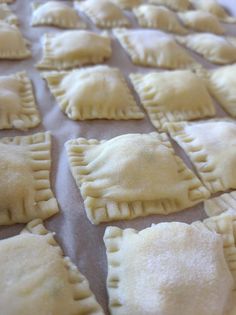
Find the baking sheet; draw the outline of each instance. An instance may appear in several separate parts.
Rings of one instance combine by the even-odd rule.
[[[45,222],[49,230],[56,232],[58,242],[63,248],[66,255],[68,255],[90,282],[90,287],[108,315],[107,304],[108,300],[105,285],[107,268],[103,238],[105,228],[109,225],[114,225],[124,228],[134,228],[140,230],[149,226],[153,223],[158,223],[164,221],[177,221],[190,222],[203,219],[205,215],[201,204],[187,210],[167,216],[156,215],[124,222],[116,222],[94,226],[89,222],[86,216],[81,195],[70,172],[64,145],[67,140],[79,137],[103,139],[108,139],[126,133],[148,133],[155,130],[147,117],[143,120],[131,121],[114,121],[102,120],[76,122],[68,119],[61,111],[49,91],[46,84],[34,66],[42,57],[40,37],[46,32],[61,32],[62,30],[51,27],[30,27],[31,9],[29,0],[17,0],[11,7],[20,19],[20,28],[26,38],[31,42],[33,55],[31,59],[20,61],[0,61],[0,75],[10,74],[22,70],[26,70],[33,82],[36,99],[42,118],[42,122],[40,126],[27,132],[13,130],[5,131],[0,131],[0,137],[31,134],[36,132],[50,130],[53,137],[52,154],[52,187],[60,206],[60,213]],[[134,66],[127,55],[118,42],[114,39],[112,45],[113,53],[112,57],[106,64],[120,68],[125,75],[134,72],[147,72],[158,69]],[[15,235],[22,229],[23,225],[16,225],[8,227],[0,227],[0,239]],[[235,0],[218,1],[225,6],[236,17],[236,5]],[[224,24],[230,35],[236,36],[236,25]],[[181,149],[174,145],[177,152],[183,159],[190,168],[191,164]],[[190,53],[207,68],[216,67],[206,62],[194,53]],[[134,28],[139,28],[131,12],[125,11]],[[85,15],[81,14],[91,30],[98,31]],[[227,116],[221,108],[216,104],[218,118]],[[73,1],[67,1],[71,6]]]

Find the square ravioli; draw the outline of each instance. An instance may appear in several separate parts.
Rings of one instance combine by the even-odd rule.
[[[66,143],[66,148],[72,173],[84,199],[86,212],[89,219],[92,223],[97,224],[101,222],[124,219],[130,219],[141,216],[146,216],[152,214],[167,214],[182,210],[200,202],[209,197],[209,192],[201,183],[197,177],[189,170],[180,158],[176,156],[166,134],[151,133],[149,134],[127,134],[116,137],[112,139],[99,141],[94,139],[88,140],[81,138],[71,140]]]
[[[225,31],[223,27],[216,16],[208,12],[197,10],[193,11],[189,11],[183,12],[178,13],[178,16],[184,25],[186,27],[199,32],[207,32],[216,34],[221,35],[225,33]]]
[[[199,10],[208,12],[213,14],[214,15],[220,20],[226,23],[234,23],[236,22],[236,18],[228,15],[228,14],[224,8],[215,0],[190,0],[194,7]]]
[[[130,77],[135,89],[139,96],[142,104],[146,110],[153,125],[157,128],[164,129],[165,123],[168,122],[180,121],[197,119],[207,117],[215,116],[215,109],[210,96],[205,85],[204,81],[189,70],[177,70],[175,71],[155,72],[151,72],[147,74],[131,74]]]
[[[51,138],[49,133],[39,133],[28,136],[21,136],[0,138],[0,184],[1,188],[0,193],[0,225],[7,225],[28,222],[33,219],[38,218],[45,219],[53,215],[59,211],[57,203],[50,186],[51,148]]]
[[[233,191],[229,193],[220,194],[222,195],[204,201],[204,209],[208,216],[213,216],[218,215],[227,211],[231,211],[231,209],[234,209],[236,212],[236,191]]]
[[[69,118],[74,120],[97,119],[140,119],[144,117],[144,115],[137,105],[125,81],[125,79],[119,69],[106,66],[96,66],[88,68],[72,70],[71,72],[62,72],[48,73],[43,76],[47,81],[47,82],[52,93],[55,97],[62,111],[66,113]]]
[[[111,40],[107,34],[98,34],[94,32],[90,31],[78,30],[73,30],[69,31],[65,31],[60,33],[48,33],[44,35],[43,40],[43,57],[41,61],[37,66],[37,68],[41,69],[58,70],[67,69],[88,64],[97,64],[102,62],[106,59],[110,58],[112,53],[111,46]]]
[[[120,7],[120,8],[125,9],[131,9],[139,5],[144,1],[142,0],[110,0],[114,3]]]
[[[184,45],[195,52],[202,56],[207,60],[213,63],[218,64],[228,64],[232,63],[236,61],[236,47],[229,38],[220,36],[214,34],[206,33],[200,34],[193,34],[181,37],[177,37],[177,41]]]
[[[54,238],[54,233],[48,231],[42,224],[41,220],[37,219],[30,222],[20,234],[0,241],[0,302],[2,314],[7,315],[47,315],[103,315],[105,314],[91,291],[87,280],[72,262],[69,257],[64,256],[63,252]]]
[[[174,12],[163,6],[159,6],[148,4],[143,4],[138,7],[133,9],[133,11],[135,15],[138,20],[139,25],[146,28],[155,28],[160,29],[164,31],[176,33],[181,34],[186,34],[188,31],[181,25]]]
[[[31,56],[31,52],[30,51],[27,47],[28,43],[28,41],[24,39],[21,33],[18,28],[14,25],[9,24],[8,22],[0,21],[0,43],[1,41],[0,50],[0,59],[23,59],[27,58]]]
[[[109,28],[125,26],[129,26],[130,24],[129,20],[128,19],[124,14],[121,8],[119,7],[114,3],[110,1],[106,0],[87,0],[80,3],[79,8],[82,11],[91,19],[96,26],[103,28]]]
[[[161,5],[166,6],[173,10],[178,11],[184,11],[189,9],[190,4],[189,0],[148,0],[148,3],[151,3],[157,5]]]
[[[231,65],[218,68],[211,71],[210,70],[208,78],[209,84],[209,89],[211,93],[216,99],[219,103],[224,109],[227,113],[234,117],[236,117],[236,64],[232,65]]]
[[[172,123],[166,124],[172,138],[183,148],[190,158],[203,182],[209,190],[213,193],[220,191],[225,191],[229,189],[236,189],[235,160],[236,162],[236,125],[234,121],[226,120],[213,120],[211,121],[206,121],[195,123],[189,123],[185,122],[179,123]]]
[[[1,4],[0,5],[0,21],[2,21],[7,22],[7,23],[16,25],[20,23],[19,22],[17,17],[11,10],[8,6],[7,4],[3,3]]]
[[[170,35],[157,30],[133,30],[117,29],[113,31],[115,35],[120,42],[123,47],[127,52],[130,56],[133,63],[138,65],[147,66],[158,67],[170,69],[183,68],[199,68],[200,66],[189,54],[188,52],[176,43],[173,36]]]
[[[40,118],[39,113],[36,107],[33,91],[32,85],[30,80],[25,72],[20,72],[15,74],[4,76],[0,76],[0,129],[10,129],[12,128],[22,130],[27,130],[28,128],[32,128],[36,126],[40,123]]]
[[[78,15],[76,10],[66,4],[66,2],[54,1],[49,1],[45,3],[33,3],[32,6],[33,11],[31,25],[35,26],[42,25],[50,25],[61,28],[86,28],[86,25]]]
[[[121,229],[117,227],[108,227],[105,232],[104,238],[107,254],[108,267],[107,286],[109,298],[109,306],[111,315],[151,315],[155,314],[168,315],[225,315],[232,306],[231,301],[233,297],[234,281],[229,264],[226,261],[222,236],[199,222],[197,226],[178,222],[171,222],[154,225],[139,232],[133,229]],[[234,244],[234,264],[236,259]]]

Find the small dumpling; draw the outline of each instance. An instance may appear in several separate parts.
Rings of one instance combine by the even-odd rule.
[[[168,129],[172,138],[183,148],[190,158],[205,186],[213,193],[221,191],[226,191],[230,189],[236,189],[236,172],[235,168],[236,158],[236,124],[234,120],[209,120],[193,123],[188,122],[172,123],[167,124]]]
[[[140,231],[129,229],[123,230],[117,227],[107,227],[105,232],[104,239],[107,255],[108,268],[107,283],[107,289],[109,297],[110,315],[211,315],[226,315],[231,308],[231,300],[233,300],[234,280],[231,270],[235,270],[235,245],[229,248],[231,256],[226,254],[227,250],[224,246],[224,237],[219,234],[210,230],[200,221],[198,225],[176,222],[167,222],[157,224]],[[232,231],[228,236],[234,240]],[[230,263],[225,259],[231,258]]]
[[[124,9],[131,9],[139,5],[144,1],[142,0],[110,0],[113,2],[121,8]]]
[[[221,34],[225,33],[225,31],[223,27],[219,22],[217,17],[209,12],[201,11],[195,10],[197,11],[189,11],[178,13],[178,15],[184,25],[189,28],[199,32],[207,32],[221,35]]]
[[[40,118],[39,113],[36,107],[34,95],[32,85],[30,80],[25,72],[20,72],[15,74],[4,76],[0,76],[0,129],[10,129],[12,128],[22,130],[27,130],[28,128],[32,128],[36,126],[40,123]]]
[[[85,28],[86,26],[85,24],[78,15],[75,9],[70,7],[64,3],[57,1],[49,1],[45,3],[37,3],[32,5],[33,11],[32,20],[31,24],[34,26],[43,25],[50,25],[62,28]]]
[[[181,37],[179,36],[177,39],[180,43],[185,45],[197,53],[201,55],[207,60],[213,63],[218,64],[228,64],[232,63],[236,61],[236,48],[229,39],[216,35],[208,33],[202,34],[193,34]]]
[[[2,3],[4,4],[0,4],[0,21],[2,21],[6,22],[10,24],[16,25],[20,23],[19,22],[17,16],[12,12],[8,6],[9,5]]]
[[[184,11],[188,9],[190,4],[189,0],[148,0],[148,2],[154,4],[159,5],[163,5],[168,7],[173,10],[178,11]]]
[[[27,58],[31,56],[31,52],[30,51],[27,47],[28,41],[25,40],[21,34],[19,30],[15,25],[11,25],[8,23],[4,22],[0,22],[0,59],[23,59]]]
[[[170,35],[157,30],[135,30],[115,29],[114,34],[118,39],[125,50],[127,51],[131,58],[133,63],[138,65],[147,66],[158,67],[170,69],[185,68],[195,68],[199,66],[193,58],[189,55],[187,51],[177,44],[173,36]]]
[[[197,77],[191,70],[177,70],[175,71],[151,72],[144,74],[135,73],[130,75],[131,80],[139,96],[141,101],[149,116],[151,121],[156,128],[164,129],[165,123],[169,122],[190,120],[214,116],[215,112],[214,106],[212,100],[202,79]]]
[[[89,315],[105,315],[105,314],[91,290],[87,279],[83,276],[69,257],[65,256],[62,249],[54,237],[55,233],[47,230],[40,219],[35,219],[27,224],[19,235],[0,240],[0,292],[1,314],[6,315]]]
[[[57,202],[51,189],[50,173],[51,165],[51,137],[49,133],[39,133],[26,136],[6,137],[0,139],[0,225],[7,225],[28,222],[33,219],[38,218],[45,219],[53,215],[59,211]]]
[[[214,15],[220,20],[227,23],[234,23],[236,22],[236,18],[228,15],[228,14],[224,8],[215,0],[190,0],[193,5],[196,9],[208,12]]]
[[[62,72],[48,73],[44,75],[51,91],[55,97],[62,111],[66,113],[70,119],[76,120],[93,119],[140,119],[144,117],[144,115],[137,105],[128,87],[122,74],[118,69],[105,66],[97,66],[93,67],[80,69],[75,69],[69,72]]]
[[[80,3],[79,8],[80,10],[85,12],[90,18],[93,22],[93,23],[99,27],[105,28],[109,28],[123,26],[129,26],[130,24],[129,20],[126,17],[120,7],[119,7],[114,3],[110,1],[106,0],[87,0]]]
[[[143,27],[148,28],[155,28],[170,32],[181,34],[186,34],[188,31],[183,27],[182,26],[176,17],[175,13],[163,6],[157,6],[149,4],[144,4],[134,9],[133,10],[133,11],[138,20],[139,24]]]
[[[74,67],[81,66],[85,64],[95,64],[100,63],[109,58],[112,52],[111,47],[111,40],[107,34],[98,34],[94,32],[89,31],[77,30],[72,30],[70,31],[66,31],[59,33],[48,33],[44,35],[43,40],[43,57],[41,61],[37,66],[40,69],[53,69],[57,70],[73,68]]]
[[[211,93],[216,99],[219,103],[231,116],[236,117],[236,64],[232,65],[231,65],[212,70],[209,74],[209,88]]]
[[[182,210],[200,202],[209,197],[209,192],[201,183],[194,173],[188,169],[180,158],[175,154],[166,134],[151,133],[149,134],[124,134],[109,140],[102,140],[78,138],[67,142],[66,147],[72,173],[84,199],[85,207],[87,215],[91,222],[96,224],[108,221],[126,219],[130,219],[141,216],[146,216],[152,214],[167,214]]]

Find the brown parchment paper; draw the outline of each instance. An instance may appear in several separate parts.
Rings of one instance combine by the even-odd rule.
[[[56,236],[66,255],[70,256],[72,260],[89,280],[91,288],[107,314],[109,315],[107,305],[108,300],[105,286],[107,267],[103,237],[106,226],[115,225],[124,228],[134,228],[140,230],[149,226],[153,223],[158,223],[164,221],[181,221],[189,223],[196,220],[203,219],[205,215],[201,204],[187,210],[167,216],[156,215],[133,220],[93,226],[88,220],[85,213],[82,198],[69,169],[64,143],[68,140],[78,137],[108,139],[126,133],[148,133],[155,130],[148,118],[136,121],[110,121],[106,120],[80,121],[76,122],[71,120],[61,112],[53,97],[50,93],[44,81],[34,66],[41,58],[41,37],[46,32],[61,32],[62,30],[51,27],[30,27],[31,14],[31,0],[16,0],[11,6],[12,10],[16,13],[20,20],[20,28],[26,38],[31,42],[32,58],[21,61],[0,61],[0,76],[23,70],[27,71],[33,82],[36,99],[42,118],[42,122],[40,126],[27,132],[13,130],[5,131],[0,131],[0,137],[20,135],[25,135],[47,130],[51,131],[53,143],[52,148],[52,187],[60,206],[60,213],[45,222],[47,228],[56,232]],[[148,72],[158,69],[140,67],[133,65],[129,57],[113,37],[112,47],[113,51],[112,58],[106,63],[112,66],[119,67],[126,76],[132,72]],[[16,225],[5,227],[0,227],[0,239],[16,235],[22,229],[24,225]],[[232,15],[236,15],[236,0],[231,0],[218,1],[225,6]],[[224,24],[229,34],[236,36],[236,24]],[[139,27],[131,11],[124,11],[131,21],[133,29]],[[181,149],[174,145],[177,152],[183,159],[190,168],[191,164]],[[215,67],[195,54],[190,53],[207,68]],[[79,13],[87,23],[89,29],[99,32],[85,15]],[[227,116],[216,102],[218,117]],[[63,1],[72,6],[73,1]]]

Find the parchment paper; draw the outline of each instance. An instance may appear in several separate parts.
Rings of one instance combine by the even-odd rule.
[[[52,187],[60,206],[60,213],[45,222],[46,228],[56,232],[56,238],[66,253],[79,268],[82,273],[88,278],[91,288],[108,315],[107,304],[108,300],[105,285],[107,268],[103,236],[106,226],[115,225],[124,228],[134,228],[140,230],[149,226],[153,223],[158,223],[164,221],[177,221],[190,222],[203,219],[205,215],[201,204],[190,209],[168,216],[157,215],[133,220],[93,226],[88,220],[85,213],[82,198],[69,169],[66,153],[63,145],[67,140],[79,137],[107,139],[126,133],[148,133],[155,130],[147,117],[143,120],[131,121],[110,121],[106,120],[80,121],[76,122],[71,120],[61,112],[55,100],[49,91],[44,80],[34,66],[41,58],[41,36],[46,32],[61,32],[62,30],[51,27],[30,27],[31,11],[30,0],[17,0],[11,7],[20,19],[20,28],[24,35],[32,44],[32,58],[22,61],[0,61],[0,76],[23,70],[27,71],[33,82],[36,98],[42,118],[42,124],[37,128],[24,132],[14,130],[0,131],[0,137],[31,134],[41,131],[50,130],[53,136],[52,157]],[[106,64],[119,67],[125,75],[134,72],[152,72],[154,68],[138,67],[132,64],[130,59],[117,41],[113,40],[112,46],[113,52],[112,58]],[[0,227],[0,239],[16,235],[22,229],[24,225],[16,225],[7,227]],[[219,1],[230,11],[232,15],[236,15],[236,0]],[[176,151],[184,160],[188,166],[192,167],[188,159],[181,149],[174,144]],[[236,36],[236,25],[224,24],[230,35]],[[195,54],[190,53],[207,68],[215,67]],[[132,22],[134,28],[139,28],[131,12],[124,11]],[[81,14],[91,30],[98,31],[85,15]],[[216,105],[218,116],[227,116],[217,103]],[[71,6],[73,1],[67,1]]]

